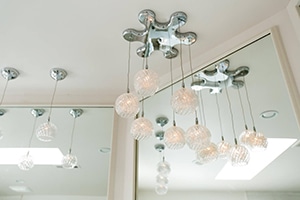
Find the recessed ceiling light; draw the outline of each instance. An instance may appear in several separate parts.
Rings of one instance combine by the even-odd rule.
[[[21,179],[17,179],[16,182],[16,183],[23,184],[25,183],[25,181]]]
[[[237,167],[233,167],[229,162],[224,166],[215,179],[218,180],[250,180],[254,177],[279,156],[290,147],[297,141],[297,139],[289,138],[268,138],[268,147],[265,151],[261,152],[251,152],[249,164],[247,166]]]
[[[62,152],[57,148],[0,148],[0,155],[2,155],[0,158],[0,164],[5,165],[17,165],[20,161],[21,156],[25,155],[29,150],[29,152],[33,159],[35,165],[60,165],[62,160],[63,156]]]
[[[261,118],[266,119],[270,119],[275,117],[280,113],[278,111],[274,110],[269,110],[262,112],[260,115]]]
[[[111,150],[111,148],[107,147],[103,147],[99,149],[99,152],[104,153],[109,153]]]

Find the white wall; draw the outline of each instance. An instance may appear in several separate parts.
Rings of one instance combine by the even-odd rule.
[[[299,33],[300,27],[300,18],[296,15],[290,14],[290,7],[300,0],[291,0],[289,8],[278,13],[253,27],[249,27],[249,29],[233,38],[225,42],[214,49],[209,51],[203,55],[201,55],[192,62],[197,66],[204,65],[214,60],[218,57],[225,54],[229,51],[242,44],[259,34],[272,27],[277,26],[279,30],[284,48],[288,59],[288,65],[284,67],[290,67],[295,79],[296,100],[299,100],[300,86],[300,67],[299,63],[300,41],[300,37]],[[133,176],[134,162],[133,164],[134,154],[133,142],[129,134],[125,134],[129,126],[125,123],[118,123],[117,126],[118,131],[114,132],[117,146],[114,159],[116,165],[111,174],[116,174],[110,184],[110,191],[113,195],[109,195],[109,200],[134,200],[133,188],[134,180]],[[236,194],[226,193],[226,198],[219,198],[222,199],[233,199],[246,200],[246,193],[234,193]],[[175,198],[180,196],[175,194],[171,200],[189,200],[187,196],[194,197],[189,199],[196,199],[190,192],[189,195],[181,196],[181,198]],[[249,200],[256,200],[263,199],[258,196],[248,194]],[[209,193],[201,193],[209,199],[213,199],[209,196],[213,194],[206,195]],[[275,197],[271,195],[267,198],[277,200],[275,194]],[[197,199],[201,199],[205,200],[201,196],[197,196]],[[285,199],[293,200],[293,197],[288,197]],[[296,199],[300,199],[298,195]],[[159,197],[154,198],[159,200]],[[140,200],[146,200],[145,198]],[[221,196],[225,194],[221,194]]]
[[[24,195],[22,199],[23,200],[107,200],[107,197],[91,196],[66,196],[68,195],[62,196],[54,196],[48,195],[50,196],[30,195],[28,196]],[[21,196],[2,196],[1,195],[0,200],[20,200],[21,198]]]

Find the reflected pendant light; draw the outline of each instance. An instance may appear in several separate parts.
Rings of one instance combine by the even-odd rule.
[[[20,160],[18,164],[18,167],[22,170],[27,171],[34,167],[34,163],[33,158],[30,154],[30,150],[28,150],[28,152],[20,158]],[[34,133],[36,122],[38,117],[42,116],[44,114],[44,110],[42,109],[32,109],[31,112],[31,114],[35,117],[32,130],[31,136],[29,142],[28,148],[32,147],[31,146],[32,141]]]
[[[164,152],[165,148],[164,144],[160,144],[160,143],[154,146],[157,151],[161,154],[162,160],[157,165],[157,170],[158,174],[156,177],[156,183],[155,192],[159,195],[165,195],[168,191],[168,181],[169,183],[168,177],[171,171],[170,165],[169,163],[165,161]]]
[[[130,56],[131,46],[131,42],[129,42],[129,47],[128,54],[129,52],[128,59],[127,80],[127,93],[125,93],[121,95],[116,99],[115,104],[115,109],[118,115],[123,118],[130,118],[135,116],[139,111],[139,100],[138,96],[130,92],[129,85],[130,67]]]
[[[50,74],[51,78],[55,80],[55,85],[51,100],[50,105],[49,113],[47,121],[39,126],[36,131],[36,136],[39,140],[44,142],[48,142],[52,141],[55,137],[57,129],[56,125],[51,122],[51,117],[52,109],[54,98],[56,91],[58,81],[60,81],[66,78],[67,74],[67,73],[64,69],[58,68],[54,68],[50,70]]]
[[[73,154],[72,153],[73,140],[75,127],[76,121],[77,118],[82,115],[83,111],[82,109],[72,109],[70,110],[70,114],[74,119],[71,134],[71,141],[68,153],[64,156],[62,160],[62,164],[63,168],[68,169],[72,169],[77,166],[78,161],[77,157]]]

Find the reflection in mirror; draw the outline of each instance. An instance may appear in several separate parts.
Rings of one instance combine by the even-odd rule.
[[[38,126],[46,121],[49,113],[49,107],[44,108],[16,107],[2,107],[5,111],[4,115],[0,117],[1,135],[0,146],[0,199],[20,199],[23,194],[23,199],[69,199],[73,198],[85,200],[94,199],[107,199],[108,176],[109,171],[110,153],[112,136],[113,118],[114,111],[112,107],[97,107],[77,106],[75,107],[53,107],[51,115],[51,121],[56,125],[57,129],[55,138],[50,142],[43,142],[39,140],[36,135],[36,130]],[[33,164],[32,168],[21,170],[18,166],[21,156],[29,153],[32,157]],[[62,157],[70,152],[70,148],[72,155],[76,156],[78,161],[76,165],[64,167],[62,165]],[[46,112],[43,115],[36,117],[32,114],[32,109],[42,109]],[[80,115],[77,111],[81,111]]]
[[[195,114],[185,115],[174,115],[170,103],[172,93],[181,87],[181,81],[160,91],[155,95],[145,100],[144,104],[146,116],[155,125],[155,136],[138,142],[137,175],[137,184],[136,196],[138,200],[162,199],[166,200],[193,199],[243,199],[253,197],[253,192],[264,192],[271,196],[275,192],[281,191],[283,196],[295,192],[299,196],[300,176],[297,172],[298,168],[294,163],[299,163],[299,156],[300,150],[295,143],[300,134],[288,90],[274,46],[272,35],[268,33],[262,37],[202,69],[184,80],[186,87],[197,86],[198,106],[197,116],[200,125],[207,127],[208,131],[204,138],[210,138],[210,153],[206,160],[196,155],[196,151],[186,144],[182,149],[176,150],[169,149],[163,138],[169,128],[173,126],[173,120],[176,119],[176,125],[186,131],[195,124]],[[247,150],[250,154],[248,165],[234,167],[216,151],[217,146],[213,145],[221,142],[223,138],[233,146],[237,143],[243,144],[239,137],[245,129],[245,125],[251,130],[256,129],[257,133],[263,133],[268,140],[268,144],[263,144],[267,149],[263,151],[255,151],[247,146]],[[168,123],[161,124],[158,119],[168,119]],[[162,173],[166,173],[164,177],[157,176]],[[202,137],[203,145],[206,146],[205,141]],[[214,149],[218,155],[214,156]],[[160,163],[165,160],[164,166]]]

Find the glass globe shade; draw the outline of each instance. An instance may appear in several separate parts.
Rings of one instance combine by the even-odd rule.
[[[31,155],[27,154],[25,155],[24,155],[20,158],[20,162],[18,163],[18,167],[22,170],[27,171],[34,167],[34,163]]]
[[[48,142],[52,141],[55,137],[57,129],[57,128],[54,124],[49,121],[48,121],[44,123],[39,126],[36,131],[36,135],[39,140],[44,142]]]
[[[156,182],[161,185],[167,185],[168,184],[168,180],[167,176],[165,176],[160,174],[156,176]]]
[[[251,150],[256,151],[262,151],[266,149],[268,145],[268,142],[266,137],[261,133],[257,132],[253,132],[253,137],[251,141],[250,148]]]
[[[164,141],[166,145],[169,149],[171,149],[175,150],[183,148],[185,144],[185,141],[184,130],[179,127],[175,126],[172,126],[165,131],[164,136]]]
[[[189,114],[194,113],[197,107],[197,101],[198,103],[197,96],[194,91],[188,88],[181,88],[174,93],[171,100],[171,104],[172,108],[175,112],[176,113],[180,115],[185,115]]]
[[[196,124],[188,129],[186,132],[185,137],[186,142],[190,149],[195,150],[199,150],[206,147],[210,144],[211,134],[209,130],[204,126]]]
[[[139,96],[144,97],[150,96],[154,95],[157,91],[159,87],[159,77],[157,73],[152,70],[148,69],[144,69],[137,72],[134,77],[134,86],[135,90]]]
[[[230,153],[231,147],[232,147],[230,143],[226,141],[222,140],[219,144],[218,142],[217,148],[218,146],[219,158],[223,159],[227,159]]]
[[[76,156],[70,153],[69,153],[65,155],[62,160],[62,164],[63,168],[68,169],[72,169],[76,166],[78,161]]]
[[[196,152],[197,156],[197,163],[200,164],[206,164],[215,161],[218,157],[218,149],[216,144],[212,143],[209,143],[211,144],[207,147],[200,150]]]
[[[240,142],[241,144],[246,146],[249,147],[250,147],[253,139],[253,131],[251,130],[246,130],[244,131],[243,131],[239,137]]]
[[[117,98],[115,102],[115,109],[118,115],[123,118],[128,118],[133,117],[138,113],[139,109],[139,100],[137,96],[131,93],[124,93]]]
[[[158,184],[155,189],[155,190],[158,195],[165,195],[167,193],[168,189],[167,185],[164,185]]]
[[[139,118],[138,118],[133,121],[131,127],[130,131],[134,139],[139,140],[147,139],[148,138],[153,134],[154,130],[153,126],[150,120],[147,119],[143,117]]]
[[[157,166],[157,172],[160,174],[158,175],[167,176],[170,174],[171,170],[170,165],[169,163],[165,161],[162,161],[158,163]]]
[[[247,148],[241,145],[236,145],[231,148],[229,159],[233,167],[234,166],[243,166],[247,165],[250,159],[250,154]]]

